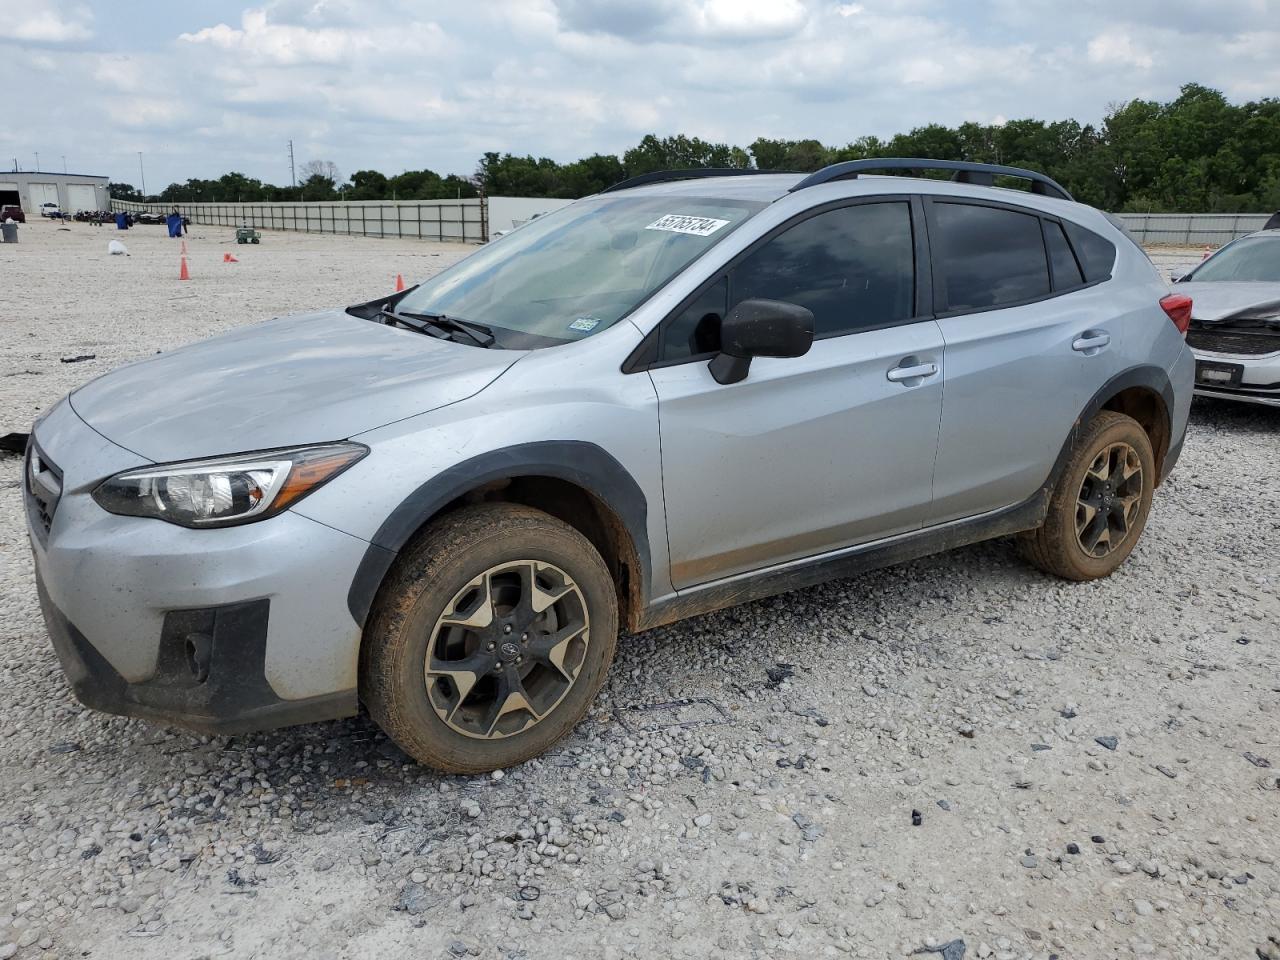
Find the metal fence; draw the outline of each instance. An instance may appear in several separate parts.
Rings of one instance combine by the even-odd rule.
[[[462,200],[250,203],[178,203],[177,208],[194,223],[234,227],[244,224],[257,228],[304,232],[480,243],[490,239],[490,202],[484,198]],[[1155,214],[1123,213],[1117,215],[1140,244],[1207,245],[1218,246],[1263,227],[1270,214]],[[173,205],[112,200],[111,210],[168,214]],[[495,198],[494,203],[545,205],[552,209],[566,202]]]
[[[1145,246],[1155,244],[1220,246],[1236,238],[1261,229],[1269,218],[1268,214],[1148,214],[1122,213],[1117,215],[1137,241]]]
[[[245,225],[264,229],[374,237],[387,237],[480,243],[489,237],[488,206],[485,198],[460,200],[264,203],[177,203],[177,209],[193,223],[233,227]],[[131,202],[112,199],[112,211],[169,213],[175,205]]]

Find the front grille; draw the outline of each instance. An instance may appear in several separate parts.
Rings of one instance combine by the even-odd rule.
[[[1239,356],[1258,356],[1280,351],[1280,330],[1275,330],[1263,328],[1255,330],[1226,329],[1211,327],[1194,327],[1188,331],[1186,339],[1189,346],[1196,349]]]
[[[62,491],[62,473],[43,453],[32,438],[28,444],[24,464],[24,492],[32,528],[42,544],[46,543]]]

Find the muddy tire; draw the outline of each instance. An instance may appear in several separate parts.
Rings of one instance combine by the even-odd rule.
[[[589,541],[570,526],[538,510],[511,504],[484,504],[465,508],[440,519],[403,550],[377,595],[364,635],[360,668],[360,696],[374,719],[403,750],[422,763],[450,773],[477,773],[516,765],[547,750],[579,723],[602,684],[615,652],[618,620],[616,592],[607,566]]]
[[[1114,411],[1102,411],[1089,423],[1073,447],[1071,457],[1053,493],[1044,525],[1018,538],[1023,555],[1037,568],[1068,580],[1085,581],[1105,577],[1114,572],[1132,551],[1142,532],[1149,513],[1156,476],[1155,460],[1150,440],[1138,421]]]

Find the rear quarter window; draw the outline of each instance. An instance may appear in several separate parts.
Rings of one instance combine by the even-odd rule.
[[[1110,241],[1087,229],[1069,221],[1063,221],[1065,229],[1087,283],[1091,283],[1109,279],[1112,273],[1116,257],[1116,248]]]

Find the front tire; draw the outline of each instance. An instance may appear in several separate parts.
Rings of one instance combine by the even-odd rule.
[[[1130,554],[1143,531],[1150,510],[1156,477],[1154,454],[1148,434],[1136,420],[1115,411],[1102,411],[1089,423],[1074,446],[1070,459],[1052,495],[1045,521],[1040,528],[1022,535],[1019,542],[1024,556],[1037,568],[1068,580],[1087,581],[1111,575]]]
[[[360,695],[377,724],[404,750],[420,762],[449,773],[478,773],[515,765],[546,751],[577,725],[602,685],[615,651],[618,623],[617,598],[607,566],[589,541],[572,527],[542,512],[520,505],[496,503],[467,507],[438,520],[403,551],[380,590],[367,625],[361,653]]]

